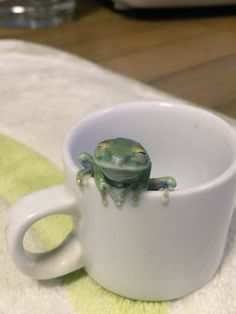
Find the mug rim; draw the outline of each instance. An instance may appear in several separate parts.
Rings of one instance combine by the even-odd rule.
[[[236,143],[236,132],[230,124],[216,114],[211,111],[204,108],[185,103],[180,101],[176,102],[169,100],[165,101],[161,100],[150,100],[146,101],[138,101],[126,102],[112,105],[89,114],[73,124],[71,128],[67,132],[62,147],[62,151],[64,166],[68,168],[75,174],[78,170],[78,165],[74,161],[70,154],[68,149],[69,145],[72,140],[76,130],[82,125],[87,123],[89,120],[93,120],[98,118],[102,115],[114,111],[118,111],[128,107],[132,108],[133,107],[137,108],[137,106],[143,107],[144,105],[168,107],[176,107],[183,108],[197,112],[200,112],[218,123],[223,128],[228,132],[230,137],[234,138]],[[235,153],[229,166],[221,173],[219,175],[208,181],[191,187],[185,188],[178,190],[178,188],[174,190],[174,195],[178,196],[196,193],[214,188],[219,185],[223,182],[229,179],[236,174],[236,144],[235,145],[234,149]],[[161,191],[144,191],[145,195],[147,193],[151,196],[156,196],[163,192]]]

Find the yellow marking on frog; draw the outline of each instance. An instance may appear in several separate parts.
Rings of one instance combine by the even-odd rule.
[[[99,142],[98,147],[104,148],[108,148],[109,147],[111,143],[108,141],[104,141],[100,143]]]

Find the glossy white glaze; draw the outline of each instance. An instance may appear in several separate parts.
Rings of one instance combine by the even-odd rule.
[[[107,289],[124,296],[142,300],[166,300],[178,298],[195,290],[211,279],[218,268],[222,259],[230,221],[235,203],[236,175],[236,132],[224,121],[212,114],[201,109],[176,103],[140,102],[115,106],[95,113],[77,123],[68,133],[64,143],[63,150],[66,189],[61,186],[51,188],[32,194],[16,203],[10,211],[9,224],[7,229],[9,250],[14,262],[24,272],[33,277],[42,279],[55,277],[82,267],[98,282]],[[92,153],[99,141],[119,136],[132,138],[143,144],[149,153],[153,163],[152,177],[170,175],[176,178],[178,185],[176,191],[170,193],[170,200],[167,206],[161,203],[162,192],[150,191],[143,193],[138,207],[133,207],[127,199],[122,209],[117,208],[110,198],[108,208],[102,204],[101,197],[91,177],[89,185],[82,193],[76,184],[75,179],[78,168],[76,159],[79,153],[84,151]],[[32,223],[44,216],[57,213],[65,213],[73,216],[75,224],[74,230],[64,244],[54,252],[48,253],[45,258],[26,255],[22,243],[23,236]]]

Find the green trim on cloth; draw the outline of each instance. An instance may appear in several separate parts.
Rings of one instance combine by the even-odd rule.
[[[34,191],[63,182],[63,176],[58,169],[45,159],[45,158],[34,152],[31,149],[4,135],[0,135],[0,195],[7,199],[11,203],[13,203],[20,198]]]
[[[35,191],[63,182],[63,175],[56,167],[45,158],[24,145],[4,135],[0,135],[0,197],[4,198],[11,204],[20,198]],[[84,270],[79,270],[61,278],[61,282],[68,294],[69,300],[74,308],[81,314],[161,314],[165,314],[169,313],[168,303],[160,302],[146,302],[136,301],[121,297],[110,292],[100,286],[87,275]],[[71,219],[66,216],[58,215],[45,218],[35,224],[33,228],[36,234],[47,249],[57,246],[71,229]]]

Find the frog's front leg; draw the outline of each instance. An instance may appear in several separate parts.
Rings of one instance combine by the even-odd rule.
[[[94,169],[94,165],[93,158],[90,154],[86,153],[81,153],[78,158],[79,161],[84,168],[90,170],[90,171],[93,175]]]
[[[172,177],[162,177],[158,178],[152,178],[149,180],[148,189],[149,190],[161,190],[163,191],[163,195],[162,196],[161,201],[164,205],[168,204],[169,200],[169,191],[173,191],[177,184],[175,179]]]
[[[133,191],[132,202],[133,206],[137,206],[139,202],[141,193],[146,190],[148,189],[144,186],[139,186],[133,189]]]
[[[173,190],[176,186],[177,184],[175,179],[172,177],[171,177],[167,176],[169,177],[165,177],[153,178],[149,179],[148,186],[148,190],[154,191],[161,190],[166,190],[164,189]]]
[[[78,171],[76,177],[76,182],[78,186],[82,189],[85,187],[86,179],[87,178],[91,176],[92,176],[92,174],[90,170],[88,169],[82,169]]]
[[[113,201],[115,201],[115,197],[113,193],[111,185],[110,185],[101,169],[99,167],[95,166],[94,167],[94,177],[96,185],[101,194],[103,203],[106,207],[108,205],[107,196],[108,195],[110,195],[112,197]]]
[[[132,184],[131,184],[128,186],[123,188],[122,192],[121,192],[116,196],[114,201],[117,207],[121,208],[124,202],[127,195],[128,195],[131,190],[133,190],[134,185]]]
[[[92,156],[87,153],[81,153],[78,158],[79,161],[84,168],[84,169],[79,170],[76,177],[76,181],[80,188],[84,188],[86,180],[89,176],[93,176],[94,175],[94,171],[93,160]]]

